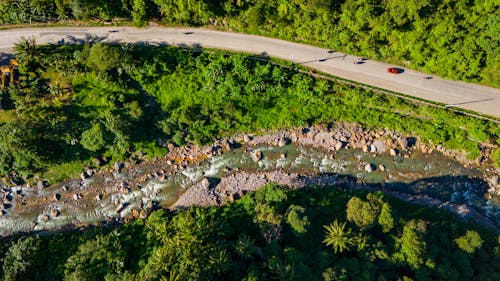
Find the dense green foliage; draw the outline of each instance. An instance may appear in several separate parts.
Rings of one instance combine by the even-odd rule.
[[[56,176],[55,180],[70,174],[68,163],[90,163],[93,157],[107,157],[115,160],[130,156],[136,149],[153,156],[166,151],[162,146],[169,141],[179,146],[187,142],[198,144],[211,142],[215,138],[239,132],[248,132],[270,129],[302,126],[314,123],[327,123],[338,120],[356,122],[371,128],[390,128],[419,136],[424,140],[469,152],[470,157],[478,157],[478,142],[488,142],[496,146],[500,133],[499,127],[493,123],[456,114],[445,110],[419,105],[394,97],[375,93],[334,82],[314,79],[292,68],[281,67],[268,62],[258,61],[242,55],[217,52],[196,52],[174,48],[137,45],[88,45],[36,46],[29,42],[21,42],[18,47],[18,56],[23,74],[19,83],[9,87],[2,114],[0,129],[0,173],[24,177],[43,171]]]
[[[500,244],[496,235],[479,227],[458,222],[454,216],[448,213],[410,205],[384,197],[380,194],[350,193],[337,188],[310,188],[295,190],[269,185],[245,196],[239,201],[219,207],[202,208],[198,207],[172,213],[162,210],[154,212],[149,218],[109,229],[93,229],[49,236],[35,236],[10,239],[0,242],[1,267],[5,280],[254,280],[473,280],[492,281],[500,279]],[[361,228],[347,220],[347,204],[353,200],[361,200],[383,209],[382,205],[387,205],[391,216],[397,218],[389,231],[376,221],[370,229]],[[304,221],[306,215],[308,223],[289,223],[293,221]]]
[[[210,24],[233,30],[254,33],[291,40],[305,42],[410,67],[454,79],[479,82],[500,88],[500,46],[498,42],[500,26],[500,5],[498,1],[490,0],[469,1],[465,0],[421,1],[394,0],[390,1],[376,0],[342,0],[338,1],[326,0],[274,0],[225,0],[221,1],[203,0],[115,0],[111,1],[77,0],[10,0],[0,2],[0,23],[35,21],[44,21],[50,19],[88,19],[97,18],[108,20],[114,17],[123,17],[131,19],[135,25],[142,26],[148,18],[156,18],[171,24],[206,25]]]

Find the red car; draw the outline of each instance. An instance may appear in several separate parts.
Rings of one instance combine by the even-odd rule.
[[[395,74],[399,74],[400,72],[400,70],[399,69],[394,67],[389,67],[391,68],[387,68],[386,71],[389,73]]]

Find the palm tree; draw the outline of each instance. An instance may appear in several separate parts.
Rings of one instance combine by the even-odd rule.
[[[368,244],[368,237],[362,233],[361,232],[356,236],[354,237],[352,241],[356,246],[358,251],[363,250]]]
[[[341,253],[345,250],[349,249],[350,244],[352,244],[351,229],[346,229],[346,223],[339,224],[337,220],[329,225],[325,225],[324,227],[326,231],[325,235],[325,239],[322,241],[328,246],[332,246],[335,253]]]
[[[167,276],[163,276],[159,279],[162,281],[180,281],[181,279],[179,274],[177,274],[175,270],[173,270],[169,272],[168,277]]]
[[[252,256],[256,251],[255,241],[254,239],[247,235],[241,235],[235,243],[234,248],[237,254],[244,260],[250,259]]]
[[[15,43],[15,54],[18,60],[21,64],[25,64],[35,57],[36,51],[36,41],[34,37],[26,38],[21,36],[21,40],[17,43]]]

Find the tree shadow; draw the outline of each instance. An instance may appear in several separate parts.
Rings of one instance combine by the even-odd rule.
[[[351,175],[344,175],[332,173],[326,173],[313,176],[302,176],[297,178],[292,184],[303,187],[311,186],[334,187],[340,183],[352,190],[365,190],[371,192],[379,191],[396,198],[408,202],[447,210],[457,215],[461,219],[466,221],[471,220],[500,232],[500,206],[495,207],[488,204],[484,197],[489,187],[486,181],[480,178],[465,176],[440,176],[424,178],[408,182],[364,183],[362,179],[356,177]],[[487,208],[493,210],[488,213]]]
[[[87,33],[83,38],[78,37],[71,35],[67,35],[65,36],[55,43],[53,43],[53,45],[74,44],[92,44],[106,41],[106,43],[111,44],[117,44],[121,42],[118,40],[106,40],[108,39],[108,35],[100,35],[102,36],[90,34]]]
[[[13,54],[0,52],[0,65],[8,65],[10,63],[10,59],[14,58],[14,56]]]

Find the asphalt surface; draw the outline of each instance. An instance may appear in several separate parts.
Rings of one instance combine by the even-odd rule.
[[[360,58],[331,50],[259,36],[194,28],[169,28],[153,27],[142,29],[138,29],[130,27],[115,27],[58,28],[13,29],[0,31],[0,60],[12,53],[14,44],[24,37],[35,37],[38,44],[49,43],[80,43],[93,41],[114,42],[124,43],[129,42],[147,42],[151,44],[160,44],[178,45],[224,49],[266,55],[286,60],[346,79],[401,93],[422,99],[457,107],[500,118],[500,89],[493,88],[470,83],[448,80],[396,66],[370,60],[365,60],[355,64]],[[397,67],[404,71],[398,74],[386,73],[387,67]]]

